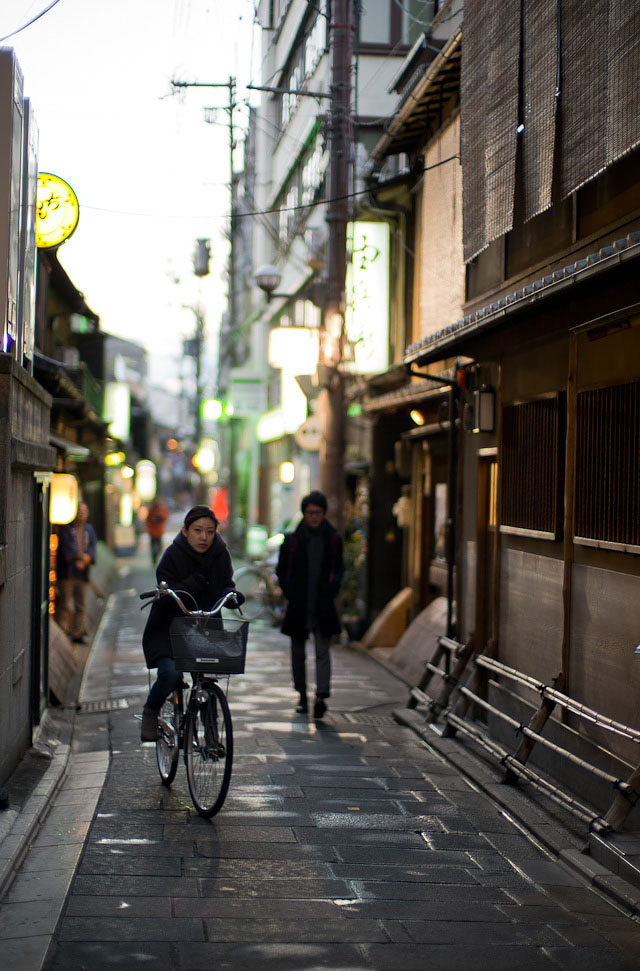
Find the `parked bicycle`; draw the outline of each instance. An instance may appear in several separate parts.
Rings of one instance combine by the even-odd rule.
[[[222,616],[222,608],[235,609],[235,593],[231,591],[223,596],[210,611],[189,610],[178,593],[162,581],[154,590],[140,594],[140,599],[171,597],[182,611],[183,616],[175,617],[170,624],[170,639],[177,670],[191,675],[192,686],[184,681],[164,703],[159,713],[156,752],[158,768],[163,785],[170,786],[176,775],[180,751],[182,747],[190,796],[197,811],[203,817],[210,817],[218,813],[224,802],[231,778],[233,755],[233,735],[231,715],[225,691],[218,682],[218,677],[244,673],[249,620],[243,617]]]
[[[275,573],[275,566],[269,559],[256,561],[240,568],[234,574],[234,580],[237,586],[242,589],[245,599],[243,606],[243,614],[250,620],[262,618],[269,621],[272,626],[279,625],[284,615],[284,598]]]

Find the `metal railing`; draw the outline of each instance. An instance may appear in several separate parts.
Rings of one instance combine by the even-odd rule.
[[[542,733],[556,707],[605,731],[625,738],[635,743],[640,743],[640,731],[606,716],[566,695],[555,687],[561,675],[550,686],[486,655],[473,655],[473,641],[463,644],[447,637],[439,637],[431,660],[425,663],[425,672],[419,684],[411,689],[407,708],[424,708],[425,723],[444,722],[444,735],[452,736],[459,732],[480,746],[505,767],[505,782],[514,783],[521,778],[559,805],[586,823],[591,831],[602,833],[619,830],[640,797],[640,762],[626,779],[618,778],[546,737]],[[558,757],[612,787],[616,794],[604,816],[526,764],[536,744],[552,752]],[[487,700],[482,689],[490,675],[516,683],[539,694],[542,702],[526,726]],[[510,752],[494,738],[476,721],[467,721],[466,716],[475,705],[511,727],[522,738],[515,752]],[[461,684],[462,676],[470,661],[473,667],[467,684]],[[604,749],[614,760],[615,754]]]

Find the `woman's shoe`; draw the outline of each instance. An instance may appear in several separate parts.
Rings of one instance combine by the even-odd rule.
[[[142,713],[141,742],[153,742],[157,741],[158,735],[158,718],[159,712],[145,705]]]

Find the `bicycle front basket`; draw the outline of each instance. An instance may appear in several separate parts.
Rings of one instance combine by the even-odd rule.
[[[198,671],[214,674],[237,674],[244,673],[249,621],[240,619],[215,617],[191,617],[185,616],[172,619],[170,626],[170,637],[174,660],[178,671],[194,672]]]

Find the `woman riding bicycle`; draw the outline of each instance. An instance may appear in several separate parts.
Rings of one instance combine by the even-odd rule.
[[[209,610],[226,592],[235,591],[235,605],[239,607],[245,598],[235,587],[231,557],[227,546],[217,531],[218,521],[209,506],[201,505],[194,507],[186,514],[182,528],[162,556],[156,570],[157,583],[164,581],[174,590],[186,592],[198,609]],[[172,654],[169,632],[171,618],[180,615],[180,610],[171,598],[163,598],[153,603],[143,634],[143,647],[147,668],[157,668],[157,678],[150,691],[143,709],[141,736],[143,742],[156,741],[158,733],[158,713],[165,700],[182,681],[182,673],[177,671]]]

